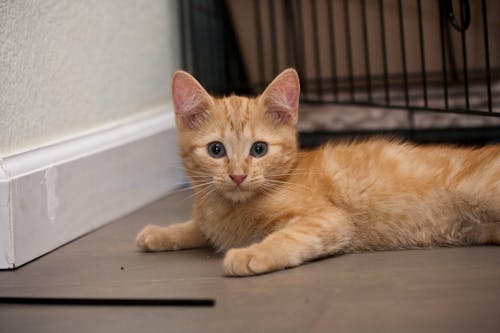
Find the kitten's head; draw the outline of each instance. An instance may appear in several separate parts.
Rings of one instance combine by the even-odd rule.
[[[180,152],[187,174],[194,188],[206,193],[213,191],[234,202],[243,202],[259,194],[276,188],[289,172],[295,162],[297,149],[296,130],[299,95],[300,91],[298,75],[294,69],[287,69],[277,76],[261,95],[255,98],[233,96],[222,98],[214,98],[188,73],[179,71],[174,74],[172,84],[172,93],[179,136]]]

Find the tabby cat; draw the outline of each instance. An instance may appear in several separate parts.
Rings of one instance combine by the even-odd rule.
[[[172,89],[181,158],[194,192],[192,220],[164,227],[148,225],[137,235],[136,243],[144,251],[162,251],[211,246],[226,253],[223,263],[225,275],[240,276],[259,274],[295,266],[314,259],[338,253],[493,243],[500,244],[500,147],[464,148],[445,146],[421,146],[384,139],[377,139],[360,142],[330,143],[311,151],[298,151],[296,126],[298,117],[299,79],[295,70],[287,69],[274,79],[260,96],[253,98],[236,96],[214,98],[188,73],[179,70],[173,75]]]

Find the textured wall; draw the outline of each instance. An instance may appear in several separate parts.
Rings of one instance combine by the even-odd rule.
[[[164,103],[169,99],[169,83],[171,72],[180,65],[178,8],[176,0],[96,0],[74,1],[47,0],[17,1],[0,0],[0,156],[6,156],[62,140],[123,119],[139,113],[150,107]]]

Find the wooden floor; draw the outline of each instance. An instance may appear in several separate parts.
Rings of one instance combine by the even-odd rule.
[[[0,272],[0,296],[99,297],[203,298],[207,297],[216,299],[215,307],[121,307],[20,305],[0,304],[0,332],[274,332],[500,332],[500,247],[493,246],[369,253],[339,256],[311,263],[297,268],[257,277],[243,278],[227,278],[222,275],[222,256],[208,250],[194,250],[164,253],[140,253],[135,247],[133,239],[142,226],[148,223],[163,224],[184,220],[188,217],[190,204],[187,193],[167,197],[32,262],[16,270]]]

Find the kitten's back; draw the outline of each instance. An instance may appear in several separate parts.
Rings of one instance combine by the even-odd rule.
[[[482,148],[459,148],[448,146],[417,146],[400,142],[380,139],[354,143],[328,144],[314,151],[303,153],[296,169],[308,169],[310,174],[297,176],[294,180],[322,192],[331,203],[348,211],[354,223],[357,227],[360,241],[352,243],[354,248],[358,246],[364,249],[400,248],[431,246],[436,243],[455,244],[467,242],[468,234],[462,232],[469,225],[500,221],[500,146],[489,146]]]

